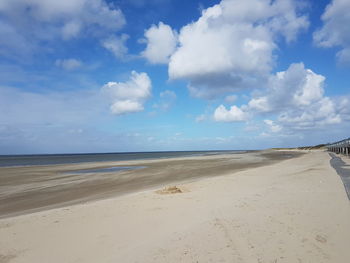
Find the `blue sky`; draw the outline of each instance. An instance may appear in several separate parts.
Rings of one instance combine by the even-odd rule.
[[[1,0],[0,5],[0,154],[149,151],[184,150],[255,149],[309,145],[330,142],[349,137],[350,119],[350,6],[350,0],[316,1],[276,0],[255,0],[189,1],[167,0]]]

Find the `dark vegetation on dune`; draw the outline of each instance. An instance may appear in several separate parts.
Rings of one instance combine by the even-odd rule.
[[[328,144],[318,144],[320,145],[310,146],[295,147],[289,148],[273,148],[271,149],[278,150],[294,149],[303,150],[307,150],[318,149],[322,149]]]

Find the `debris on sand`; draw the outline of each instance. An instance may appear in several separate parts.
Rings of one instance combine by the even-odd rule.
[[[156,193],[161,194],[170,194],[183,193],[183,191],[179,188],[176,186],[170,186],[166,187],[164,189],[158,190],[157,189]]]

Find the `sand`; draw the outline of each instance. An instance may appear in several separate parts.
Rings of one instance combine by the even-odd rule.
[[[97,162],[73,164],[14,167],[0,167],[0,218],[12,216],[80,203],[113,197],[144,190],[161,187],[171,183],[188,182],[202,178],[217,176],[253,167],[257,167],[292,158],[298,154],[294,153],[267,151],[256,151],[242,154],[228,154],[147,160],[142,160],[111,162]],[[144,167],[143,169],[129,170],[120,172],[88,173],[75,173],[79,171],[90,171],[112,167],[126,167]]]
[[[330,157],[325,151],[310,151],[299,157],[271,163],[264,166],[240,169],[223,175],[159,188],[87,203],[68,206],[4,219],[0,220],[0,262],[170,262],[337,262],[341,263],[349,261],[350,251],[348,247],[350,240],[350,206],[341,180],[329,163]]]

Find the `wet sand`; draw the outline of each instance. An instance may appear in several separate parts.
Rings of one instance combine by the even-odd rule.
[[[298,152],[257,151],[247,153],[175,158],[148,160],[125,161],[115,162],[102,162],[58,165],[11,167],[0,167],[0,218],[18,215],[85,202],[113,197],[145,190],[162,187],[168,184],[188,182],[207,177],[221,176],[230,173],[261,166],[267,165],[295,157],[300,156]],[[80,174],[75,172],[82,170],[86,171],[114,167],[146,167],[141,169],[113,172],[97,173],[93,172]]]

